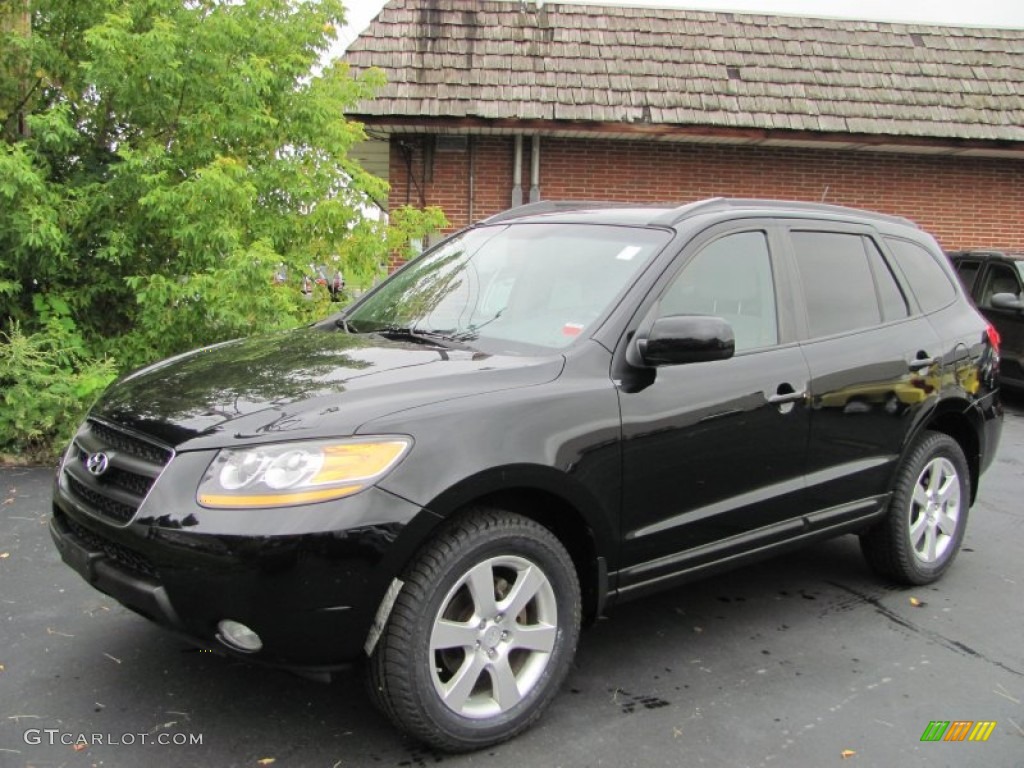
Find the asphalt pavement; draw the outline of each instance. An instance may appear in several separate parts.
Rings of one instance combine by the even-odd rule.
[[[94,590],[62,563],[47,533],[51,471],[44,469],[0,468],[0,766],[288,766],[419,766],[510,768],[558,766],[831,766],[1024,768],[1024,397],[1008,403],[1002,445],[973,508],[962,554],[943,580],[927,588],[886,587],[867,571],[853,536],[817,545],[797,553],[622,606],[583,634],[575,667],[563,691],[537,726],[511,743],[466,756],[435,754],[401,736],[369,705],[358,673],[344,674],[330,686],[195,650]],[[987,741],[921,741],[931,721],[995,722]]]

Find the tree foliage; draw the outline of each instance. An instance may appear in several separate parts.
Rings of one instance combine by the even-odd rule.
[[[320,67],[345,11],[337,0],[0,0],[0,301],[9,339],[56,333],[40,311],[40,306],[64,306],[61,344],[71,336],[84,357],[63,363],[81,368],[109,356],[121,370],[192,347],[250,333],[295,325],[323,313],[325,300],[306,300],[295,286],[270,285],[279,264],[296,281],[314,264],[336,262],[345,273],[370,279],[391,248],[446,223],[438,210],[398,212],[396,227],[365,217],[366,206],[386,196],[386,185],[348,157],[349,148],[364,137],[360,126],[343,118],[344,111],[373,94],[383,77],[374,71],[355,79],[340,62]]]

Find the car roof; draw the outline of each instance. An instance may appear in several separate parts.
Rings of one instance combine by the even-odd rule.
[[[951,259],[974,258],[986,260],[1024,261],[1024,253],[1010,253],[994,250],[969,250],[951,251],[947,253]]]
[[[747,215],[780,215],[824,216],[832,219],[866,221],[917,228],[915,223],[905,218],[858,209],[819,203],[797,201],[716,197],[681,205],[645,204],[632,204],[617,202],[579,201],[542,201],[513,208],[485,219],[480,223],[485,225],[510,222],[525,223],[593,223],[644,226],[672,227],[698,215],[720,213]]]

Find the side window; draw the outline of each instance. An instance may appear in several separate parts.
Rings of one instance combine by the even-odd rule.
[[[793,231],[791,236],[804,294],[810,333],[814,337],[824,336],[879,324],[883,321],[880,299],[862,236],[855,234],[803,231]],[[890,292],[887,302],[895,309],[895,303]],[[888,271],[883,262],[880,267]]]
[[[869,261],[877,289],[878,299],[882,312],[883,320],[887,322],[907,317],[909,313],[907,302],[890,268],[873,240],[865,237],[862,241],[867,251]]]
[[[977,276],[980,270],[980,262],[961,260],[955,263],[959,277],[967,292],[973,294],[974,289]]]
[[[1020,282],[1014,269],[1007,265],[998,263],[990,263],[977,302],[979,307],[991,308],[991,297],[998,293],[1008,293],[1013,294],[1020,298],[1021,292]]]
[[[928,313],[946,306],[955,299],[955,288],[935,258],[927,249],[913,242],[892,238],[885,239],[893,254],[900,269],[905,276],[924,313]]]
[[[765,233],[758,231],[727,235],[703,247],[675,278],[661,298],[659,316],[687,314],[719,316],[728,321],[734,330],[737,352],[778,344],[778,324],[770,254]]]

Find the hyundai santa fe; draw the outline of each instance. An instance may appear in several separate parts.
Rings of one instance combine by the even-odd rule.
[[[512,737],[534,722],[557,693],[574,657],[581,625],[622,601],[829,537],[856,533],[870,568],[895,583],[926,584],[939,578],[955,560],[981,476],[993,459],[1001,428],[998,335],[969,302],[935,240],[905,219],[831,206],[771,201],[713,199],[676,208],[574,203],[539,203],[499,214],[452,236],[410,263],[354,305],[309,328],[215,345],[154,364],[117,381],[93,407],[60,461],[50,530],[64,560],[97,589],[200,646],[257,662],[320,675],[363,659],[371,697],[400,728],[438,748],[469,751]]]
[[[948,254],[967,293],[971,296],[979,310],[1000,334],[1001,343],[1000,382],[1002,386],[1024,391],[1024,254],[995,251],[957,251]]]

